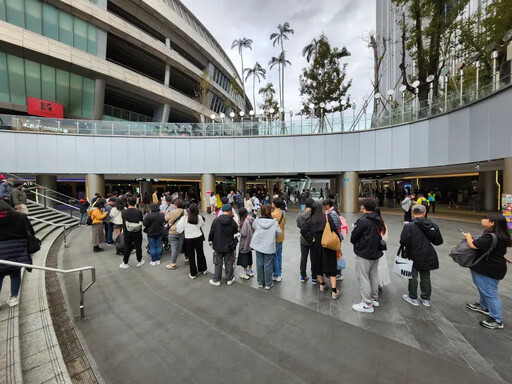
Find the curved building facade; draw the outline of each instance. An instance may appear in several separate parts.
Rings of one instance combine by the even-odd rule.
[[[166,122],[170,121],[195,122],[213,114],[247,111],[251,107],[242,95],[240,79],[233,64],[215,39],[195,16],[178,0],[48,0],[0,0],[0,113],[31,114],[31,99],[46,103],[49,109],[63,108],[63,114],[55,117],[118,120]]]

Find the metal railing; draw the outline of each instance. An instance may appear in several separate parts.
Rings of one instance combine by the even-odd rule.
[[[84,295],[87,290],[96,282],[96,271],[94,267],[90,266],[79,268],[67,270],[58,269],[28,264],[13,262],[5,260],[0,260],[0,264],[13,266],[23,268],[21,267],[47,271],[65,274],[75,273],[78,272],[79,274],[79,280],[80,302],[80,315],[81,319],[85,319],[85,308]],[[83,289],[83,271],[87,270],[91,270],[91,282]]]
[[[70,226],[70,224],[64,224],[54,223],[44,220],[31,216],[27,215],[27,216],[29,219],[48,224],[54,226],[59,227],[63,227],[64,245],[65,249],[69,247],[69,244],[67,242],[67,236],[68,232],[67,230]]]

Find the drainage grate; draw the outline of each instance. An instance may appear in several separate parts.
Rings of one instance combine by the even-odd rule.
[[[46,271],[46,283],[47,298],[55,332],[58,340],[69,375],[74,383],[89,384],[96,384],[98,381],[91,367],[87,357],[82,347],[66,308],[64,298],[58,277],[56,273]],[[61,235],[53,244],[47,256],[46,267],[58,268],[58,254],[64,238]]]

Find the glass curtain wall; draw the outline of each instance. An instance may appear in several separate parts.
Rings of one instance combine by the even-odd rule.
[[[0,102],[10,103],[27,106],[27,97],[32,97],[64,104],[64,117],[77,117],[92,119],[93,115],[94,91],[95,82],[91,79],[74,74],[29,60],[12,55],[0,52]]]
[[[7,22],[28,30],[58,41],[94,55],[96,55],[97,47],[97,31],[95,26],[79,18],[74,16],[40,0],[0,0],[0,20]]]

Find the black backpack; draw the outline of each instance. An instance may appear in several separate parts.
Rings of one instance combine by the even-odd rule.
[[[457,246],[453,248],[449,255],[458,264],[463,267],[470,268],[474,266],[480,262],[483,258],[489,255],[496,246],[497,242],[497,237],[495,233],[490,233],[492,237],[492,243],[489,249],[476,260],[477,251],[469,247],[466,239],[463,239]]]

